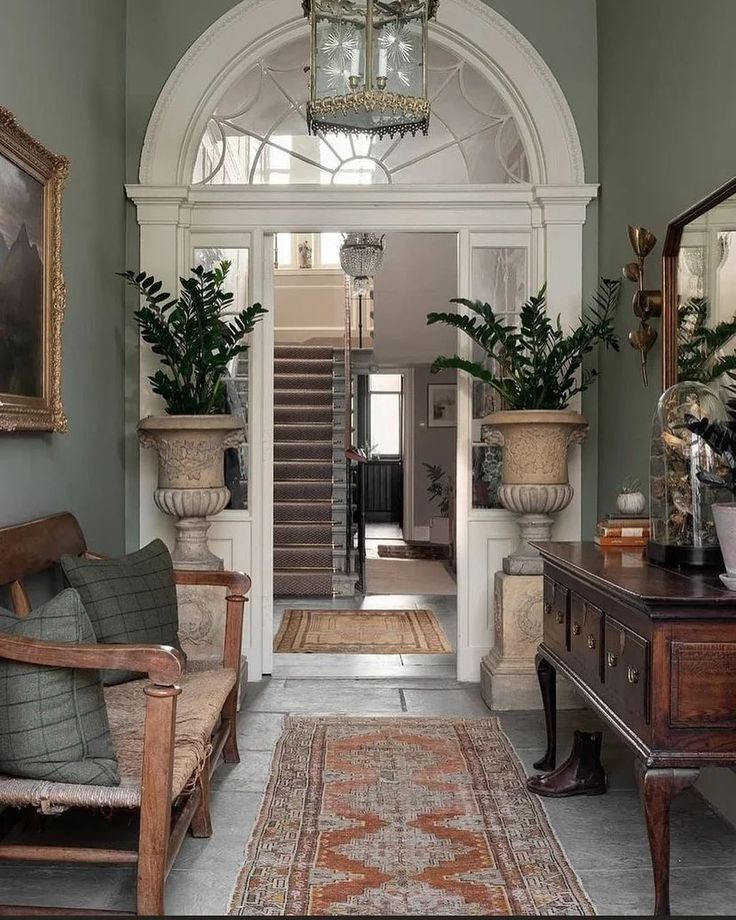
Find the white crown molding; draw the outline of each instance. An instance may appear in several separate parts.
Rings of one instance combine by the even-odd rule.
[[[147,128],[140,161],[140,183],[147,184],[181,183],[190,167],[199,136],[217,97],[257,55],[292,38],[304,25],[296,0],[243,0],[201,35],[182,57],[166,83],[156,103]],[[437,24],[432,26],[435,38],[483,68],[510,105],[528,148],[537,181],[569,185],[584,184],[584,167],[582,149],[572,113],[556,78],[532,44],[503,17],[480,0],[442,0]]]

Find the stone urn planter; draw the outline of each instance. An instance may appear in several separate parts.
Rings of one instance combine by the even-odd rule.
[[[209,550],[206,538],[211,523],[206,518],[222,511],[229,501],[230,493],[224,482],[224,449],[240,445],[245,439],[242,419],[232,415],[166,415],[146,417],[138,423],[139,439],[144,447],[157,449],[159,457],[158,487],[154,492],[154,502],[162,512],[176,517],[176,542],[172,556],[176,569],[223,569],[223,561]]]
[[[573,490],[568,478],[568,450],[571,445],[581,443],[586,436],[588,425],[583,416],[575,411],[566,410],[516,410],[491,413],[483,421],[484,441],[503,448],[502,484],[499,490],[499,500],[505,508],[517,514],[521,533],[521,543],[517,550],[503,560],[503,569],[507,574],[534,575],[542,573],[542,561],[537,551],[528,544],[532,540],[550,540],[553,515],[566,508],[572,500]]]
[[[721,551],[726,569],[726,573],[718,575],[720,579],[729,590],[736,591],[736,503],[714,503],[711,507]]]

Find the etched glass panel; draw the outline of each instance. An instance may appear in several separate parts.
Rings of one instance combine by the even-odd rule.
[[[228,448],[225,452],[225,482],[231,493],[228,509],[243,510],[248,508],[249,457],[248,448],[249,353],[245,351],[232,362],[226,382],[228,412],[241,418],[245,434],[245,442],[237,448]],[[200,247],[193,250],[194,265],[202,265],[209,270],[224,260],[232,262],[226,281],[226,289],[233,293],[234,297],[231,308],[223,313],[224,318],[248,306],[248,262],[249,250],[245,248],[223,247]]]
[[[518,127],[501,95],[478,69],[430,40],[427,91],[432,107],[429,136],[396,138],[332,135],[308,136],[305,116],[309,90],[303,69],[310,56],[307,35],[284,45],[263,58],[230,87],[217,104],[202,137],[192,174],[194,184],[411,184],[526,183],[530,181],[528,162]],[[336,61],[342,54],[343,62],[333,73],[319,72],[318,80],[344,81],[345,66],[352,67],[355,55],[364,54],[364,36],[354,35],[351,23],[334,23],[319,40],[335,44]],[[382,66],[381,54],[400,56],[409,46],[386,25],[374,45],[375,67]],[[403,72],[391,66],[391,74]]]
[[[471,299],[489,304],[499,318],[509,325],[515,324],[527,294],[528,250],[523,247],[477,247],[472,250],[471,270],[472,274]],[[473,508],[499,508],[498,489],[501,483],[501,448],[484,443],[482,435],[482,420],[490,413],[503,408],[501,397],[490,386],[479,380],[474,380],[472,414]],[[495,373],[499,372],[499,363],[474,344],[472,358]]]

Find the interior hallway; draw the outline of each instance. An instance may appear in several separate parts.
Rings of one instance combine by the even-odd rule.
[[[397,523],[368,523],[366,527],[366,594],[371,595],[383,595],[399,589],[402,594],[415,592],[428,591],[438,596],[452,597],[453,610],[457,591],[456,579],[447,561],[420,559],[400,559],[380,557],[378,551],[379,545],[399,545],[405,543],[402,529]],[[456,630],[453,626],[453,637]]]

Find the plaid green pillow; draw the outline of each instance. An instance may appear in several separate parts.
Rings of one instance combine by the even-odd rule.
[[[178,636],[178,609],[173,564],[169,551],[161,540],[155,540],[144,548],[117,559],[88,560],[82,557],[62,555],[61,564],[69,584],[79,592],[93,626],[98,643],[148,644],[169,645],[181,651]],[[130,671],[113,670],[102,672],[103,683],[108,686],[139,678],[144,675]]]
[[[75,784],[116,785],[120,783],[117,760],[112,742],[99,671],[29,665],[0,659],[0,772],[13,776]],[[46,641],[82,644],[96,644],[93,628],[76,591],[67,589],[23,619],[0,607],[0,631],[16,636]]]

